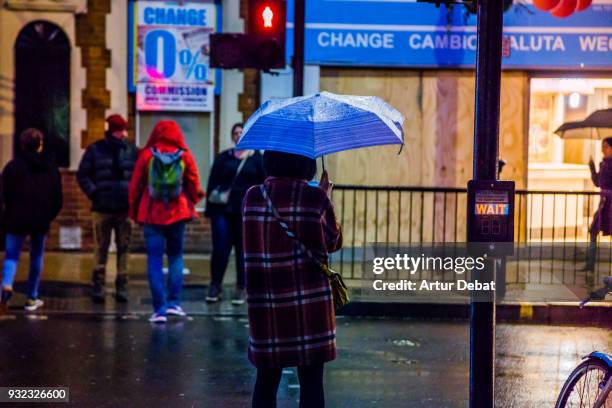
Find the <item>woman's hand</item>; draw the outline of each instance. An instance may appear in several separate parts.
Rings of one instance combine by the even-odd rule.
[[[589,160],[588,167],[589,165],[589,169],[592,175],[596,175],[597,174],[597,170],[594,162],[592,158],[592,156]]]
[[[319,187],[325,192],[328,197],[331,197],[332,187],[333,189],[333,183],[330,182],[327,170],[324,170],[321,176],[320,182],[319,183]]]

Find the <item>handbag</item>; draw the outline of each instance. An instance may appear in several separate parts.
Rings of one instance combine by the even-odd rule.
[[[289,237],[299,246],[301,251],[306,254],[309,259],[320,269],[322,273],[326,275],[329,280],[332,292],[332,296],[335,310],[337,310],[349,303],[350,301],[348,289],[339,273],[330,268],[327,262],[323,262],[310,251],[296,235],[289,229],[288,224],[283,221],[277,210],[274,206],[263,184],[260,187],[260,191],[273,215],[287,235]]]
[[[232,181],[228,187],[224,189],[221,189],[221,186],[218,186],[213,189],[209,195],[208,200],[209,203],[224,205],[227,205],[233,187],[238,176],[245,164],[249,157],[245,157],[247,158],[242,159],[234,176]]]

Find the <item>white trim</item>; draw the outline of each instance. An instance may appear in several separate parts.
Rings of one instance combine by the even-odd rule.
[[[330,23],[306,23],[306,29],[313,29],[355,30],[374,31],[420,32],[418,31],[431,32],[440,32],[444,31],[457,32],[469,32],[474,33],[478,30],[476,26],[453,26],[449,27],[445,26],[427,25],[396,25],[374,24],[352,24]],[[504,27],[504,33],[546,34],[555,33],[578,34],[612,34],[612,27],[540,27],[520,26]],[[293,28],[293,23],[287,23],[287,28]]]

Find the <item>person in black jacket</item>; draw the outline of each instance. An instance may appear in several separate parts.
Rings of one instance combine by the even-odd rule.
[[[232,299],[232,304],[239,305],[244,303],[244,288],[245,284],[242,242],[242,202],[247,190],[252,186],[263,183],[265,176],[263,165],[263,157],[259,151],[239,151],[232,148],[220,153],[215,159],[209,177],[207,188],[207,200],[205,214],[211,220],[213,249],[211,259],[211,280],[206,300],[208,302],[216,302],[222,297],[222,283],[232,248],[235,250],[236,262],[236,286]],[[243,126],[240,122],[232,126],[232,142],[237,143],[242,133]]]
[[[132,229],[131,222],[128,217],[128,186],[132,175],[138,152],[134,144],[127,141],[127,122],[119,115],[111,115],[106,120],[108,127],[105,138],[94,143],[88,147],[80,163],[77,175],[79,186],[91,201],[92,205],[93,230],[94,234],[94,269],[92,273],[92,297],[95,302],[103,302],[105,298],[105,291],[104,287],[108,254],[112,230],[114,230],[117,253],[117,273],[115,298],[120,302],[128,301],[127,285],[128,277],[127,273],[128,255]]]
[[[43,305],[43,301],[38,298],[38,289],[42,271],[45,240],[51,222],[59,213],[62,207],[62,185],[59,170],[43,153],[43,135],[38,129],[27,129],[20,134],[21,155],[8,163],[2,173],[4,211],[3,216],[3,224],[6,235],[6,253],[2,273],[2,290],[0,298],[1,309],[6,309],[13,292],[13,283],[21,250],[25,239],[30,236],[30,264],[27,299],[25,307],[26,311],[34,311]]]

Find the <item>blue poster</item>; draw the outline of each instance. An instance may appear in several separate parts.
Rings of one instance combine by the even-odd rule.
[[[467,12],[463,6],[456,5],[450,9],[443,5],[438,8],[433,4],[418,3],[413,0],[307,0],[306,7],[305,60],[310,65],[432,67],[446,67],[450,68],[473,67],[476,59],[476,16]],[[575,13],[566,18],[557,18],[546,12],[536,9],[529,1],[516,1],[504,15],[503,66],[507,69],[563,69],[592,70],[612,68],[612,2],[608,0],[595,0],[587,10]],[[291,0],[288,5],[287,56],[291,57],[293,46],[293,5]]]

